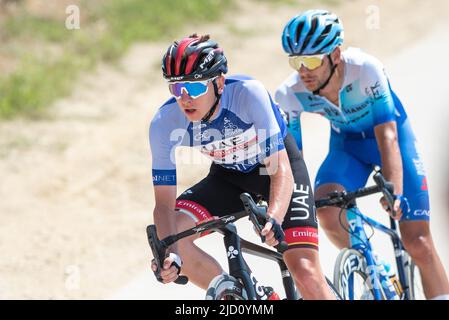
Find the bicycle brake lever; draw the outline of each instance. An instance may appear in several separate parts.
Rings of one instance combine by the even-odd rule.
[[[393,208],[394,208],[394,186],[392,182],[386,181],[382,174],[379,171],[374,174],[373,178],[376,183],[381,189],[384,196],[387,201],[389,207],[389,211],[391,211],[393,217],[396,217],[397,213]]]
[[[288,249],[288,245],[286,241],[283,239],[285,239],[285,235],[282,229],[278,231],[282,233],[281,238],[283,240],[278,240],[279,243],[275,246],[274,247],[278,252],[282,253]],[[260,228],[259,235],[260,237],[262,242],[265,243],[266,237],[262,235],[261,236],[261,231],[267,222],[268,222],[273,219],[271,219],[266,213],[266,216],[264,220],[264,225],[263,223],[261,230]],[[274,223],[276,223],[275,220]]]
[[[244,205],[245,209],[249,213],[249,218],[253,224],[263,243],[266,241],[266,237],[261,234],[261,232],[265,225],[272,218],[267,214],[266,207],[257,206],[254,201],[250,195],[246,193],[242,193],[240,197]],[[280,240],[278,245],[274,247],[281,253],[288,249],[288,243],[284,240],[285,236],[281,228],[282,236],[282,240]]]
[[[166,255],[165,254],[159,240],[158,241],[156,226],[154,225],[149,225],[146,230],[147,234],[148,242],[152,252],[154,258],[154,262],[157,268],[155,272],[155,275],[158,281],[162,282],[162,279],[160,275],[161,267],[163,264],[163,260],[160,258]]]
[[[148,241],[151,249],[157,269],[154,273],[158,281],[161,282],[163,281],[160,275],[161,270],[165,259],[168,255],[166,253],[166,248],[164,245],[163,241],[160,241],[157,236],[157,230],[155,225],[149,225],[146,230],[147,234]],[[174,282],[177,284],[181,284],[183,285],[188,283],[188,277],[184,276],[179,276]],[[171,266],[175,265],[174,261]]]
[[[395,197],[393,195],[394,186],[393,183],[390,182],[386,182],[385,187],[382,191],[385,197],[386,197],[391,209],[392,215],[392,217],[396,217],[397,216],[397,212],[394,208]]]
[[[257,233],[260,237],[262,242],[265,242],[266,238],[261,233],[265,225],[265,219],[260,216],[257,211],[253,210],[251,210],[251,212],[249,216],[250,221],[252,222]]]

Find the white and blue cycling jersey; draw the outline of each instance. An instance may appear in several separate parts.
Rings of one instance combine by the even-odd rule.
[[[337,133],[345,133],[349,135],[355,133],[369,137],[374,137],[374,127],[380,124],[395,120],[402,122],[407,118],[404,109],[395,95],[390,89],[389,83],[381,63],[373,57],[364,53],[360,49],[350,48],[342,53],[342,57],[346,63],[345,68],[344,80],[339,96],[341,105],[337,106],[324,97],[316,95],[306,89],[301,80],[298,72],[294,72],[278,89],[275,94],[275,99],[287,116],[290,129],[300,149],[302,149],[302,142],[300,120],[300,115],[303,111],[321,114],[331,122],[332,129]]]
[[[209,122],[190,122],[181,110],[175,98],[169,100],[159,108],[150,125],[150,142],[152,154],[153,185],[176,185],[176,168],[175,149],[179,146],[184,146],[196,148],[215,163],[225,168],[245,172],[250,172],[260,164],[264,158],[268,157],[285,148],[284,139],[287,133],[287,128],[278,108],[267,91],[260,82],[246,76],[231,76],[226,78],[224,91],[222,95],[217,116]]]
[[[400,101],[391,88],[383,66],[380,61],[357,48],[350,48],[342,52],[342,58],[345,63],[343,84],[339,92],[339,106],[334,104],[324,97],[314,94],[306,89],[300,78],[299,73],[295,72],[281,84],[275,94],[275,99],[285,114],[289,129],[295,138],[299,149],[302,149],[302,142],[300,116],[302,112],[310,112],[320,114],[327,118],[331,124],[331,136],[328,155],[319,169],[315,183],[315,188],[327,183],[336,183],[342,185],[348,190],[353,190],[364,186],[372,170],[372,165],[381,165],[381,159],[374,133],[374,128],[378,125],[393,121],[397,122],[398,138],[403,164],[403,183],[404,195],[408,198],[411,209],[410,213],[403,216],[402,220],[428,220],[430,215],[428,194],[425,174],[420,156],[416,147],[416,140],[405,111]]]

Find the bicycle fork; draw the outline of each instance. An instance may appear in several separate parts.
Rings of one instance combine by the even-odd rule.
[[[268,298],[262,285],[261,285],[253,274],[250,268],[244,259],[242,253],[240,238],[237,233],[235,225],[228,225],[224,234],[224,243],[227,253],[227,257],[229,269],[229,274],[242,282],[243,285],[247,292],[248,299],[253,300],[267,300]],[[289,272],[287,267],[283,261],[278,261],[282,273],[283,283],[287,295],[287,299],[296,299],[298,298],[293,280]]]
[[[233,276],[237,279],[241,281],[243,285],[247,292],[248,298],[250,300],[262,300],[267,298],[263,289],[252,274],[250,269],[246,263],[243,257],[241,248],[240,239],[237,233],[235,225],[229,225],[225,228],[227,229],[224,236],[224,242],[227,253],[227,257],[229,268],[229,274]]]

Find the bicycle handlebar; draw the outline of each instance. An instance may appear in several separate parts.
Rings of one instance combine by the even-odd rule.
[[[386,199],[389,207],[392,212],[392,216],[395,217],[397,213],[393,210],[394,200],[393,189],[394,191],[394,185],[390,182],[386,181],[380,171],[376,171],[373,177],[376,184],[375,186],[365,187],[352,192],[348,192],[344,191],[340,192],[336,191],[328,194],[328,198],[326,198],[315,201],[316,208],[328,206],[334,206],[344,208],[353,201],[358,198],[374,194],[380,192],[382,192]]]
[[[149,225],[147,228],[147,235],[148,239],[153,255],[155,263],[157,268],[155,273],[158,280],[163,281],[160,275],[160,271],[163,265],[164,261],[168,256],[167,252],[168,245],[165,244],[164,240],[159,240],[157,236],[157,231],[155,225]],[[180,284],[184,285],[188,283],[188,277],[184,276],[180,276],[174,281],[176,284]]]
[[[390,210],[391,210],[393,218],[394,217],[396,217],[397,213],[394,209],[394,203],[395,199],[394,194],[394,186],[392,182],[386,181],[382,174],[380,172],[376,172],[376,173],[373,177],[373,178],[376,183],[381,189],[383,194],[387,201]]]
[[[245,210],[242,212],[235,214],[221,217],[215,220],[207,221],[195,227],[173,235],[168,236],[160,241],[157,235],[157,230],[155,225],[149,225],[146,230],[149,244],[157,267],[156,274],[157,279],[161,281],[160,273],[164,260],[168,256],[167,251],[168,247],[177,241],[183,238],[209,230],[216,228],[221,228],[228,224],[233,222],[245,216],[249,216],[250,220],[254,225],[259,234],[267,222],[271,219],[266,212],[266,208],[257,205],[249,194],[243,192],[240,197],[243,203]],[[288,246],[284,239],[284,235],[282,231],[282,239],[279,239],[279,244],[275,247],[280,253],[286,250]],[[188,283],[188,277],[184,276],[179,276],[174,282],[177,284],[184,284]],[[266,241],[263,236],[261,236],[262,242]]]
[[[254,225],[260,237],[262,242],[265,242],[265,236],[261,235],[261,232],[264,227],[266,223],[273,219],[267,214],[266,207],[258,206],[256,204],[250,195],[246,193],[242,193],[239,198],[242,200],[245,210],[248,214],[251,221]],[[280,233],[281,236],[280,239],[275,239],[279,241],[279,244],[275,246],[278,252],[283,252],[287,250],[288,246],[287,242],[285,240],[285,235],[281,228]],[[276,223],[275,220],[271,222]]]

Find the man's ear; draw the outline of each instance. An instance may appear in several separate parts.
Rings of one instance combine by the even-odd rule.
[[[340,46],[337,46],[331,54],[331,57],[334,64],[339,64],[341,61],[341,50]]]
[[[224,85],[225,81],[225,77],[222,75],[217,78],[218,93],[221,94],[223,93]]]

